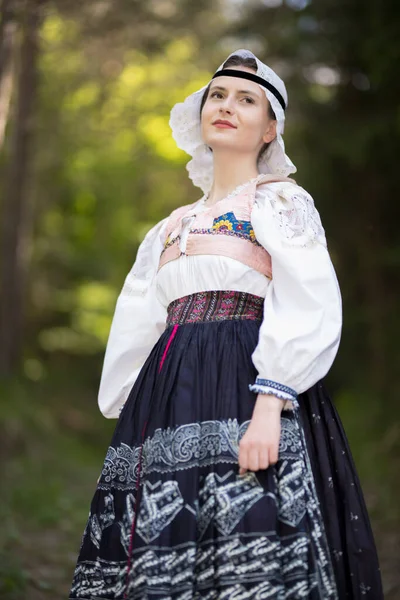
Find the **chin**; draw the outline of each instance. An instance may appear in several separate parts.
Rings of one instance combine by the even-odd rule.
[[[210,136],[205,142],[213,151],[224,150],[232,149],[233,150],[240,148],[240,144],[238,144],[237,140],[227,139],[221,139],[221,137],[216,139],[215,136]]]
[[[231,151],[235,153],[246,154],[253,154],[256,152],[253,147],[248,147],[247,145],[239,143],[237,140],[217,140],[211,139],[205,142],[214,152],[223,151]]]

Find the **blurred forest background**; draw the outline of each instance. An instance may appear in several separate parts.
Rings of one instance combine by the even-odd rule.
[[[202,194],[190,184],[184,168],[188,157],[174,146],[168,124],[170,107],[207,82],[217,66],[235,48],[248,47],[282,76],[290,93],[285,136],[287,152],[297,166],[296,181],[310,191],[321,214],[344,297],[344,327],[341,348],[327,380],[350,439],[375,531],[387,599],[400,599],[399,469],[400,461],[400,411],[398,274],[400,263],[398,175],[400,150],[400,18],[396,0],[52,0],[2,0],[0,28],[0,174],[1,259],[0,280],[0,489],[0,598],[8,600],[66,599],[91,497],[115,423],[100,416],[96,402],[104,350],[116,299],[145,231],[179,205],[194,201]]]

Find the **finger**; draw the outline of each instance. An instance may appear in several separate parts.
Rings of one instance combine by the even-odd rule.
[[[267,469],[269,465],[269,455],[268,448],[262,447],[259,453],[259,468],[262,469]]]
[[[272,464],[276,464],[277,460],[278,462],[279,452],[279,444],[280,443],[276,442],[275,443],[271,445],[269,455],[270,463]]]
[[[274,442],[271,447],[270,452],[270,460],[274,465],[279,459],[279,451],[281,432],[281,427],[279,422],[279,427],[277,432],[277,436]]]
[[[239,455],[238,460],[240,469],[238,473],[242,474],[247,471],[248,465],[247,451],[246,449],[243,445],[239,445]]]
[[[248,461],[249,469],[253,471],[257,471],[259,468],[259,452],[258,448],[251,448],[248,453]]]
[[[269,462],[274,465],[278,462],[279,458],[279,440],[277,440],[271,444],[269,448]]]

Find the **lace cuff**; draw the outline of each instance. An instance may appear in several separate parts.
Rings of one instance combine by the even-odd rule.
[[[259,378],[257,376],[255,383],[249,385],[250,391],[257,393],[266,394],[270,394],[281,399],[285,401],[291,401],[294,407],[298,408],[297,393],[293,389],[289,387],[271,380]]]

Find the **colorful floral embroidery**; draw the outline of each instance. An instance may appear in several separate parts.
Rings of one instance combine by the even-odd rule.
[[[261,246],[257,240],[250,221],[238,220],[235,216],[233,211],[222,215],[214,219],[212,227],[208,229],[200,228],[196,228],[190,229],[190,233],[201,234],[218,234],[239,237],[250,241],[256,245]]]
[[[250,236],[250,231],[252,231],[251,221],[241,221],[236,218],[233,212],[229,212],[219,216],[213,221],[212,230],[218,230],[222,233],[227,230],[244,235]]]
[[[232,222],[227,219],[221,219],[217,221],[215,220],[214,219],[213,228],[213,229],[224,230],[232,230],[233,226]]]

